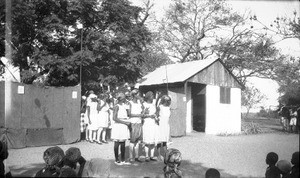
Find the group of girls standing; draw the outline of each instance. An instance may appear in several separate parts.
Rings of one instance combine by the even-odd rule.
[[[159,99],[159,103],[154,103],[154,95],[152,91],[147,92],[143,98],[139,97],[139,91],[135,89],[131,91],[130,96],[127,96],[123,93],[118,93],[116,97],[118,103],[114,106],[113,113],[113,119],[115,123],[112,126],[112,130],[111,137],[114,141],[114,145],[115,163],[119,165],[129,164],[134,161],[141,162],[139,158],[139,144],[142,143],[145,153],[145,162],[158,160],[154,156],[155,148],[157,148],[158,154],[158,159],[162,159],[161,152],[161,146],[166,152],[168,142],[170,138],[170,128],[169,123],[170,111],[171,97],[164,95]],[[129,149],[129,162],[125,162],[125,144],[128,139],[130,140]],[[119,147],[121,154],[121,159],[119,159]]]
[[[93,91],[90,91],[88,96],[85,101],[86,110],[85,111],[84,118],[85,122],[84,122],[87,127],[85,128],[86,132],[85,131],[87,141],[94,142],[99,143],[97,144],[107,143],[106,138],[106,132],[108,128],[109,128],[111,124],[110,115],[112,115],[112,102],[110,102],[109,97],[108,95],[104,93],[98,95],[95,95]]]

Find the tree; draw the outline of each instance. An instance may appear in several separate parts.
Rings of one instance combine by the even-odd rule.
[[[144,9],[139,7],[133,6],[126,0],[109,0],[99,1],[95,0],[77,1],[63,0],[59,1],[53,0],[40,1],[36,0],[28,0],[24,1],[13,1],[12,5],[13,7],[13,26],[12,28],[13,38],[12,42],[14,51],[13,58],[14,65],[20,67],[23,83],[31,83],[37,78],[42,75],[47,75],[46,85],[55,86],[70,86],[79,84],[80,66],[82,64],[82,85],[84,90],[95,87],[100,87],[98,83],[108,83],[113,85],[118,82],[127,81],[134,81],[141,76],[140,66],[145,60],[145,52],[147,48],[147,43],[151,42],[151,33],[144,24],[147,19],[150,5]],[[78,29],[76,26],[77,22],[83,24],[83,29]],[[1,24],[5,23],[1,18]],[[83,47],[81,52],[81,41]],[[1,17],[5,14],[1,13]]]
[[[247,110],[246,113],[245,117],[246,119],[248,115],[250,110],[256,105],[263,101],[266,97],[266,96],[261,93],[258,89],[253,86],[246,86],[246,87],[242,92],[242,106],[245,106]]]
[[[232,11],[225,1],[218,1],[212,0],[208,1],[188,0],[175,0],[175,3],[170,6],[165,19],[161,24],[161,33],[168,53],[172,58],[176,59],[180,62],[184,62],[194,60],[202,60],[214,54],[226,63],[224,64],[235,74],[241,82],[245,84],[247,77],[254,76],[267,77],[273,68],[272,64],[277,60],[278,50],[272,46],[273,41],[267,36],[251,29],[250,25],[246,25],[248,18],[247,12],[242,15]]]
[[[288,105],[300,105],[300,60],[299,56],[281,55],[274,68],[272,75],[269,77],[278,82],[279,86],[279,92],[282,93],[281,97],[279,98],[279,102]],[[296,11],[295,11],[292,18],[282,17],[276,17],[273,23],[269,25],[263,24],[259,19],[259,17],[254,16],[252,19],[256,21],[262,25],[264,29],[280,37],[278,41],[286,40],[291,38],[300,40],[300,18]]]

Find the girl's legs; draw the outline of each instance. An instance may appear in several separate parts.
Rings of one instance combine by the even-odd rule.
[[[89,141],[92,142],[93,142],[93,133],[94,131],[93,130],[89,130]]]
[[[130,141],[129,146],[129,160],[132,161],[133,161],[133,155],[135,144],[136,143],[131,143]]]
[[[120,145],[119,141],[115,141],[114,144],[114,151],[115,159],[115,163],[120,163],[119,156],[119,145]]]
[[[124,162],[125,162],[125,141],[121,142],[119,142],[121,147],[121,161]]]
[[[147,143],[144,148],[145,150],[146,161],[150,161],[146,159],[149,159],[149,145]]]
[[[97,131],[97,138],[96,142],[101,143],[101,134],[102,128],[99,128]]]
[[[87,125],[86,132],[86,138],[85,138],[88,142],[89,138],[89,129]]]
[[[163,150],[163,158],[164,158],[167,151],[167,142],[163,142],[163,146],[162,144]]]
[[[92,136],[93,134],[92,138],[92,141],[97,141],[97,130],[92,130]]]
[[[139,142],[135,143],[134,147],[135,155],[135,159],[138,160],[139,156],[139,143],[137,143]]]
[[[150,146],[150,158],[153,158],[154,156],[155,146],[156,145],[152,144]]]
[[[162,155],[161,157],[161,151],[162,143],[158,143],[157,145],[158,159],[162,160],[161,159]]]
[[[106,142],[106,128],[103,128],[102,131],[102,141],[105,142]]]

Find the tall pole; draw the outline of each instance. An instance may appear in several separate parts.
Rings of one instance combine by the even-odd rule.
[[[83,35],[83,30],[81,27],[80,44],[81,42],[80,47],[80,52],[81,50],[80,59],[80,85],[82,85],[82,60],[83,56],[82,45],[83,41],[82,43]]]
[[[12,55],[11,48],[11,44],[12,30],[11,29],[12,25],[11,23],[12,19],[11,14],[12,8],[11,10],[12,4],[11,0],[6,0],[5,3],[5,15],[6,13],[5,20],[5,58],[7,59],[7,63],[10,64],[11,64]],[[4,107],[5,113],[5,127],[10,127],[10,124],[12,109],[12,91],[11,81],[9,75],[5,74],[5,95],[4,93],[5,103]],[[6,71],[8,70],[7,68]]]
[[[167,96],[169,94],[169,90],[168,81],[168,77],[167,68],[167,64],[165,65],[166,77],[166,82],[167,92]]]

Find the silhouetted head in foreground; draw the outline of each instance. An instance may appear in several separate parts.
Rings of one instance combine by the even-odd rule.
[[[207,170],[205,174],[205,178],[220,178],[220,173],[217,169],[213,168],[211,168]]]

